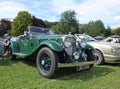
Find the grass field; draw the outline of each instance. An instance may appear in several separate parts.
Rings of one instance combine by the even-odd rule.
[[[3,65],[1,58],[0,60],[0,89],[120,89],[120,64],[108,64],[99,66],[95,65],[92,69],[88,71],[84,71],[76,72],[73,70],[69,68],[60,69],[59,72],[54,79],[47,79],[39,75],[39,74],[35,65],[35,62],[33,61],[28,61],[23,59],[11,60],[9,61],[6,59],[4,64]]]

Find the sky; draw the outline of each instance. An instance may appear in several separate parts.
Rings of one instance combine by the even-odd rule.
[[[93,21],[100,20],[103,22],[105,27],[111,26],[109,27],[114,28],[120,26],[120,0],[0,0],[0,18],[7,18],[12,20],[13,19],[16,17],[19,11],[28,11],[31,15],[43,20],[47,20],[52,22],[56,21],[60,21],[62,13],[68,10],[74,10],[76,13],[76,17],[80,24],[85,24],[89,22],[89,21]]]

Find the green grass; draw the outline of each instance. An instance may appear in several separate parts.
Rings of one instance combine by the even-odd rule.
[[[6,59],[4,64],[2,63],[2,59],[0,59],[0,89],[120,89],[120,64],[111,64],[101,65],[99,66],[95,65],[92,69],[88,71],[84,71],[76,72],[69,68],[61,69],[60,68],[59,72],[54,79],[49,79],[45,78],[40,75],[39,74],[35,65],[35,62],[33,61],[27,61],[23,59],[11,60],[10,61]]]

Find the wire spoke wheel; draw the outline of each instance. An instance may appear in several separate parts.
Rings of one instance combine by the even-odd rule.
[[[52,78],[55,74],[57,70],[58,64],[58,58],[57,54],[50,49],[46,47],[42,48],[38,53],[36,63],[39,73],[43,76],[47,78]]]
[[[43,71],[45,72],[49,72],[51,66],[51,62],[50,58],[47,54],[43,54],[41,57],[39,63],[40,61],[40,66]]]

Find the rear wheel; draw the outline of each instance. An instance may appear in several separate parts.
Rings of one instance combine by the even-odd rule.
[[[43,76],[47,78],[52,78],[55,74],[57,70],[58,66],[58,58],[57,54],[50,49],[46,47],[42,48],[38,53],[36,63],[39,73]]]
[[[12,50],[12,48],[10,46],[8,50],[8,55],[9,59],[14,60],[16,59],[16,55],[13,55]]]

